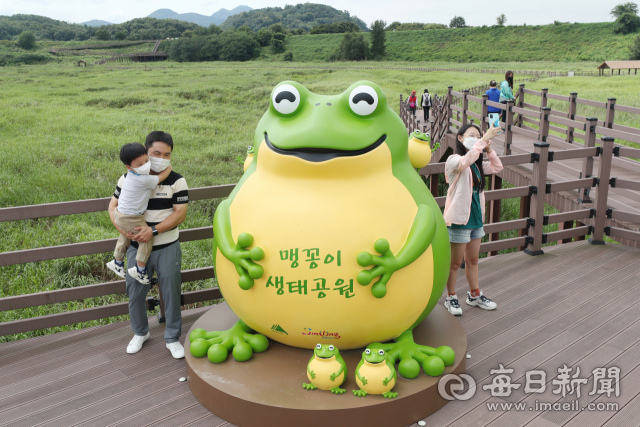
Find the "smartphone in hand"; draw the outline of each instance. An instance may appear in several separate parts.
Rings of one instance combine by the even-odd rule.
[[[493,127],[500,128],[500,130],[498,133],[498,135],[502,133],[501,131],[500,124],[500,114],[498,113],[489,113],[488,118],[489,116],[489,120],[493,125]]]

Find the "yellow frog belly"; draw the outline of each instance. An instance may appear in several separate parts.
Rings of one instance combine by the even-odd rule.
[[[364,155],[338,158],[323,162],[313,163],[291,156],[274,153],[264,143],[259,146],[255,171],[243,182],[230,207],[231,229],[235,240],[242,231],[254,235],[254,245],[265,250],[265,258],[259,262],[264,268],[264,274],[249,291],[238,287],[238,275],[234,266],[218,250],[216,261],[216,273],[220,289],[230,307],[248,326],[272,339],[288,345],[311,349],[322,339],[330,340],[341,349],[359,348],[373,342],[393,339],[412,325],[424,310],[431,295],[433,279],[433,260],[431,247],[412,264],[394,273],[387,285],[388,292],[383,299],[372,296],[371,287],[357,284],[356,276],[363,268],[356,263],[357,255],[363,251],[374,253],[373,244],[379,238],[386,238],[394,255],[400,250],[405,242],[418,208],[411,195],[401,182],[392,175],[390,151],[385,144]]]
[[[340,386],[343,382],[345,377],[344,370],[336,377],[335,381],[331,381],[330,375],[339,371],[341,365],[334,356],[328,359],[324,359],[316,357],[311,361],[308,367],[307,376],[311,383],[320,389],[325,390],[329,390],[332,388]],[[313,371],[315,375],[315,379],[311,377],[309,370]]]
[[[367,385],[363,384],[356,374],[356,383],[360,388],[370,394],[381,394],[391,390],[395,385],[395,379],[391,379],[385,386],[383,381],[391,375],[391,371],[385,362],[378,364],[371,364],[365,360],[359,371],[360,376],[364,378],[367,382]]]

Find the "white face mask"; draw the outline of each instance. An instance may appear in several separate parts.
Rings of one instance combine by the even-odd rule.
[[[476,137],[466,137],[463,143],[463,144],[467,150],[470,150],[478,140],[478,138]]]
[[[154,157],[149,157],[150,161],[150,166],[152,171],[159,173],[163,171],[169,166],[171,161],[168,159],[162,159]]]
[[[133,172],[139,175],[147,175],[151,172],[150,171],[151,162],[148,162],[143,165],[133,170]]]

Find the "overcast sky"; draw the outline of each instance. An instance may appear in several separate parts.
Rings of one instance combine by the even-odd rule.
[[[594,22],[613,21],[609,13],[613,7],[628,0],[491,0],[419,0],[415,1],[373,0],[323,0],[317,2],[348,11],[362,19],[368,24],[378,19],[383,19],[389,23],[393,21],[448,24],[453,16],[463,16],[469,26],[493,25],[497,16],[503,12],[506,16],[508,25],[534,25],[549,24],[556,20],[564,22]],[[135,18],[144,17],[161,8],[169,8],[179,13],[194,12],[209,16],[221,8],[231,9],[239,5],[247,5],[255,9],[276,6],[282,7],[286,4],[297,4],[297,1],[267,0],[230,0],[212,1],[200,0],[182,1],[160,0],[0,0],[0,15],[27,14],[35,14],[71,22],[82,22],[94,19],[99,19],[119,23]]]

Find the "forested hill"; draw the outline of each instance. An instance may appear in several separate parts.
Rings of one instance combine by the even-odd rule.
[[[155,39],[180,36],[186,30],[193,30],[199,27],[197,24],[171,19],[139,18],[119,24],[106,25],[101,27],[93,27],[85,25],[73,24],[41,16],[18,14],[11,16],[0,16],[0,40],[12,40],[24,31],[32,31],[38,40],[45,40],[66,41],[77,40],[82,41],[94,36],[96,31],[100,28],[105,29],[113,36],[116,32],[122,32],[127,39],[134,40]]]
[[[277,7],[258,9],[231,16],[222,24],[223,28],[239,27],[246,25],[254,31],[264,28],[276,23],[280,23],[284,25],[289,29],[303,29],[309,31],[313,27],[317,25],[348,21],[356,23],[362,31],[368,31],[367,26],[362,20],[355,16],[351,16],[347,11],[340,11],[332,7],[320,4],[308,3],[302,4],[288,5],[283,8]]]

